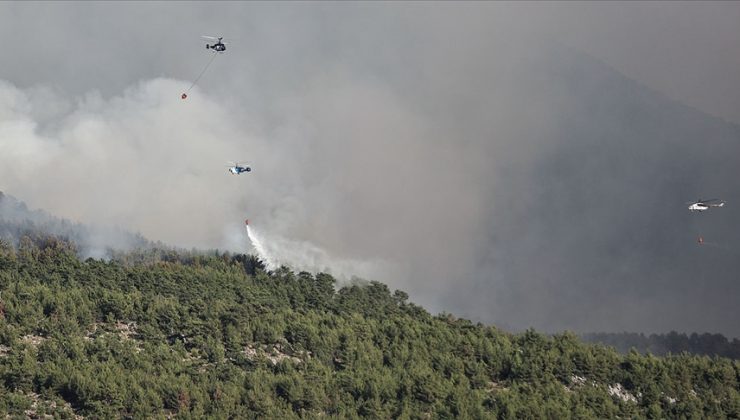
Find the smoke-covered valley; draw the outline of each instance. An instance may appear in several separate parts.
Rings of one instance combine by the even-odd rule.
[[[737,337],[740,236],[738,224],[740,128],[673,99],[682,95],[659,92],[627,76],[564,37],[549,39],[554,23],[541,17],[533,21],[549,28],[523,28],[532,11],[469,4],[407,7],[296,5],[279,7],[231,5],[213,8],[194,3],[192,8],[161,5],[47,7],[43,16],[60,14],[42,29],[38,7],[5,6],[3,32],[24,32],[14,20],[33,27],[22,53],[4,57],[0,86],[0,189],[36,207],[73,221],[125,229],[175,246],[251,250],[243,221],[247,216],[276,258],[299,269],[332,269],[342,277],[361,275],[409,292],[412,299],[434,311],[445,311],[518,330],[530,326],[545,330],[716,331]],[[197,36],[215,31],[235,38],[184,102],[179,97],[208,58]],[[727,200],[726,209],[689,215],[683,202],[712,196]],[[234,177],[225,171],[229,160],[247,160],[254,171]],[[698,234],[722,246],[697,248]]]

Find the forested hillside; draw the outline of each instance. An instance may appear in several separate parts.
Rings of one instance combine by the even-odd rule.
[[[154,249],[117,255],[112,260],[79,259],[73,244],[55,236],[25,238],[16,247],[7,240],[0,245],[0,286],[2,301],[0,327],[0,411],[19,416],[51,414],[97,417],[207,416],[247,418],[351,417],[394,418],[502,418],[635,417],[736,418],[740,417],[739,363],[728,359],[682,355],[660,358],[633,353],[623,356],[608,347],[581,343],[575,335],[565,333],[550,338],[532,331],[516,336],[446,314],[433,316],[407,300],[407,295],[376,282],[340,287],[326,274],[293,273],[286,268],[267,274],[255,257],[214,252],[208,255]]]

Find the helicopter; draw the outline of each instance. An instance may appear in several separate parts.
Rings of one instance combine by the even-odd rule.
[[[251,172],[251,168],[250,166],[241,164],[237,162],[233,162],[233,164],[229,166],[228,167],[228,171],[234,175],[238,175],[245,172]]]
[[[215,41],[213,44],[206,43],[206,49],[214,51],[210,59],[199,75],[195,79],[187,90],[181,94],[181,99],[186,100],[188,97],[188,93],[196,84],[205,73],[208,68],[211,64],[217,55],[219,55],[215,53],[224,53],[226,49],[226,43],[223,42],[223,37],[202,36],[202,38],[206,40]]]
[[[696,211],[701,212],[713,207],[724,207],[725,201],[718,199],[713,199],[703,200],[699,200],[694,202],[688,202],[685,204],[689,204],[688,209],[689,211],[694,212]]]
[[[210,44],[206,43],[206,49],[211,49],[217,52],[223,53],[226,49],[226,43],[222,42],[223,38],[223,37],[202,36],[202,38],[207,40],[214,41],[216,42],[212,44]]]

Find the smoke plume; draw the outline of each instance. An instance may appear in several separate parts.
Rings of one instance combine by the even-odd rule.
[[[176,246],[248,250],[249,242],[241,221],[253,219],[265,252],[276,262],[381,280],[435,312],[443,310],[516,329],[532,326],[545,330],[716,331],[738,336],[737,259],[717,247],[697,247],[696,237],[737,250],[740,239],[734,208],[740,201],[740,128],[726,121],[740,121],[737,104],[740,69],[736,24],[740,11],[736,4],[622,3],[403,3],[236,3],[189,3],[0,4],[0,35],[23,46],[2,57],[0,92],[0,189],[36,207],[73,221],[124,228]],[[184,100],[179,99],[208,59],[200,34],[234,39]],[[711,195],[728,201],[721,211],[692,216],[682,203]],[[248,161],[254,171],[237,176],[227,174],[227,161]]]

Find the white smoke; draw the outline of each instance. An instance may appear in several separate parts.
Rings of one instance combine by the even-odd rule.
[[[221,236],[223,225],[231,220],[239,220],[242,209],[234,202],[249,193],[250,184],[243,178],[228,177],[226,161],[247,154],[255,158],[261,154],[262,142],[234,121],[249,121],[245,117],[238,118],[207,95],[198,93],[197,100],[184,101],[179,98],[185,82],[168,79],[157,79],[138,83],[116,96],[105,98],[93,91],[73,101],[74,105],[64,106],[64,99],[50,90],[21,89],[0,80],[0,189],[33,207],[72,221],[103,226],[118,226],[173,245],[203,247],[222,247],[226,238]],[[95,241],[106,242],[104,237]]]
[[[299,227],[316,225],[323,236],[335,239],[336,230],[308,210],[315,210],[317,189],[330,193],[335,189],[334,184],[315,180],[318,169],[306,170],[300,148],[310,143],[311,137],[287,135],[279,130],[269,138],[255,134],[249,117],[227,107],[196,87],[197,99],[183,100],[179,97],[185,83],[167,78],[141,82],[112,97],[106,98],[94,91],[73,100],[45,88],[23,89],[0,80],[0,190],[14,195],[31,206],[72,221],[102,227],[84,239],[98,249],[117,248],[121,242],[113,232],[119,228],[141,233],[145,237],[181,247],[216,247],[236,251],[244,248],[244,237],[236,234],[235,223],[245,212],[260,217],[274,234],[267,237],[248,231],[254,248],[270,270],[285,265],[293,269],[329,273],[340,279],[349,279],[354,276],[387,281],[382,262],[337,257],[341,243],[315,243],[316,236]],[[238,158],[254,161],[254,171],[246,175],[234,176],[227,173],[226,162]],[[286,237],[300,237],[306,240],[290,240]]]

